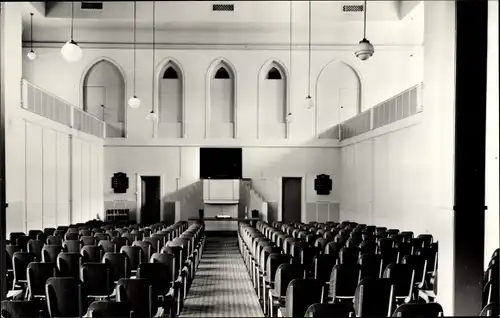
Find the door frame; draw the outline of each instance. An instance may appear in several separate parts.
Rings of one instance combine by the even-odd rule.
[[[163,221],[163,217],[162,213],[164,209],[164,202],[163,198],[164,194],[164,184],[165,176],[162,174],[144,174],[136,173],[136,193],[135,191],[136,199],[136,222],[139,224],[141,221],[142,196],[142,185],[141,183],[142,177],[159,177],[160,179],[160,221]]]
[[[307,218],[305,218],[306,204],[306,175],[296,174],[286,174],[288,175],[278,177],[280,181],[279,190],[279,197],[277,221],[280,222],[283,220],[283,208],[282,210],[283,198],[282,196],[283,192],[283,179],[286,178],[301,178],[301,222]]]

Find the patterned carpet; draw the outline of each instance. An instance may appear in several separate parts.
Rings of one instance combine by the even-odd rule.
[[[207,239],[202,259],[182,310],[180,317],[264,317],[263,313],[249,277],[241,255],[238,249],[236,234],[234,237],[207,237]]]

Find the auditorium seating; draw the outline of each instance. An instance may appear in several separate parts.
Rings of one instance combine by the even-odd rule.
[[[347,317],[351,316],[366,317],[371,316],[424,317],[436,317],[444,314],[441,306],[435,302],[434,285],[436,280],[438,249],[438,245],[429,233],[416,236],[412,232],[360,224],[350,221],[318,223],[319,222],[285,224],[280,222],[269,224],[260,221],[255,224],[239,223],[238,244],[257,296],[266,315],[282,317]],[[485,276],[493,274],[491,269]]]
[[[93,221],[83,224],[39,230],[30,230],[28,235],[19,232],[11,234],[7,243],[7,257],[8,278],[12,289],[1,305],[2,317],[153,317],[159,314],[165,317],[175,317],[180,313],[201,257],[205,240],[204,225],[200,223],[188,224],[185,220],[169,226],[162,223],[144,227],[134,224],[126,226],[118,226],[97,221]]]

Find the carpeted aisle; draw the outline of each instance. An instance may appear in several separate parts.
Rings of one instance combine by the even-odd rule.
[[[243,261],[238,249],[236,233],[234,237],[207,237],[207,239],[202,259],[199,266],[194,280],[190,289],[182,311],[179,317],[264,317],[262,310]]]

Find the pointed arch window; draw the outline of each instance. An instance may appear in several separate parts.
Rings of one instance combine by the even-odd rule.
[[[233,69],[222,60],[220,64],[213,68],[214,72],[211,77],[210,86],[210,116],[209,120],[210,126],[210,136],[214,138],[235,138],[235,79],[235,75]]]
[[[267,74],[266,79],[271,80],[281,80],[282,78],[282,76],[280,72],[276,67],[272,67]]]
[[[183,127],[184,113],[183,100],[183,76],[180,70],[180,67],[172,62],[168,62],[160,73],[158,96],[158,110],[159,120],[158,133],[159,137],[168,138],[179,138],[183,136]]]
[[[217,79],[230,79],[231,77],[228,71],[222,65],[215,74],[214,78]]]

